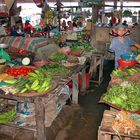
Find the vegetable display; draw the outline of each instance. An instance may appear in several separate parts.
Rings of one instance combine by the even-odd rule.
[[[8,111],[1,113],[0,114],[0,124],[5,124],[9,122],[14,120],[16,117],[16,111],[15,107],[13,108],[8,110]]]
[[[120,78],[125,79],[129,78],[129,76],[135,75],[139,73],[140,73],[140,69],[131,68],[127,68],[126,67],[125,72],[120,69],[113,70],[112,74],[111,75],[111,76]]]
[[[96,52],[97,51],[95,47],[92,47],[89,43],[85,42],[81,42],[83,43],[73,43],[71,47],[71,50],[74,51],[86,51],[87,52],[93,50]]]
[[[118,69],[114,70],[111,75],[111,79],[110,83],[112,84],[119,83],[126,80],[130,81],[128,80],[138,83],[140,83],[140,69],[136,68],[125,68],[124,70]]]
[[[6,73],[11,76],[17,77],[21,76],[25,77],[23,76],[28,76],[28,73],[32,72],[35,70],[33,68],[24,66],[20,66],[22,67],[14,67],[7,69]]]
[[[54,62],[61,62],[62,60],[66,60],[67,59],[67,55],[61,52],[58,52],[54,53],[48,58]]]
[[[133,82],[124,81],[120,84],[121,83],[117,84],[113,84],[108,90],[107,93],[103,96],[103,100],[107,103],[110,103],[116,106],[116,107],[124,109],[130,111],[134,112],[139,111],[140,111],[140,88],[139,84]]]
[[[49,75],[53,76],[57,75],[64,76],[68,74],[69,72],[69,70],[65,67],[59,64],[48,64],[50,65],[45,65],[41,68],[39,69],[45,70],[48,76]]]
[[[38,70],[34,70],[36,71],[33,73],[29,73],[28,77],[27,78],[21,77],[17,78],[19,79],[9,80],[5,80],[4,83],[5,81],[8,85],[10,87],[14,89],[15,89],[15,93],[19,93],[19,94],[27,92],[34,91],[40,93],[44,92],[51,88],[52,86],[52,78],[49,76],[48,76],[44,73]]]
[[[48,90],[52,88],[53,86],[52,80],[54,76],[64,76],[68,74],[69,72],[69,70],[65,67],[59,64],[54,63],[52,64],[48,64],[34,70],[32,69],[24,69],[27,68],[23,66],[23,67],[16,69],[18,68],[11,68],[6,72],[13,75],[18,78],[14,79],[5,79],[4,82],[8,85],[5,87],[1,87],[2,90],[5,91],[5,94],[8,94],[9,92],[13,94],[19,94],[26,93],[30,94],[30,92],[44,93]],[[25,75],[26,77],[26,78],[24,77]],[[26,70],[28,71],[23,71]],[[15,71],[16,70],[18,71]]]
[[[15,78],[12,76],[7,75],[9,74],[3,73],[1,74],[0,75],[0,82],[2,82],[4,80],[11,80]]]

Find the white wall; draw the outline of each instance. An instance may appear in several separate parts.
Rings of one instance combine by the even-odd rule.
[[[31,21],[32,26],[33,25],[36,25],[37,21],[38,23],[40,19],[40,16],[42,9],[37,7],[35,4],[36,3],[18,3],[17,6],[21,6],[22,7],[22,11],[20,12],[20,16],[21,16],[23,20],[23,24],[25,21],[27,16],[30,17]]]

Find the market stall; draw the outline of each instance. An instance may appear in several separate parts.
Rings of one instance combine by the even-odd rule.
[[[125,54],[125,58],[123,54],[122,59],[118,60],[119,66],[118,68],[114,70],[111,74],[111,80],[108,87],[107,91],[101,98],[100,103],[104,103],[109,105],[111,109],[107,111],[107,109],[104,113],[102,121],[98,131],[98,138],[99,140],[104,139],[102,140],[111,139],[111,137],[113,137],[117,139],[140,139],[140,123],[139,119],[140,115],[140,100],[139,77],[140,70],[139,65],[139,55],[130,57],[128,57],[130,56]]]
[[[10,94],[4,95],[6,93],[2,91],[1,92],[0,98],[3,99],[14,100],[18,102],[30,102],[35,104],[35,107],[36,127],[34,126],[29,127],[25,126],[26,127],[22,126],[21,127],[19,126],[14,124],[14,123],[9,124],[9,130],[12,127],[19,127],[23,129],[31,130],[36,131],[37,128],[37,139],[40,140],[46,139],[45,128],[45,121],[47,118],[45,116],[45,108],[48,102],[57,96],[60,96],[61,94],[61,90],[72,78],[73,82],[73,89],[72,98],[72,102],[76,104],[78,103],[78,85],[77,74],[84,68],[84,64],[83,66],[79,66],[67,77],[63,78],[57,77],[59,78],[55,78],[55,82],[56,82],[51,89],[47,91],[49,93],[39,93],[41,94],[35,93],[34,94],[30,93],[21,95],[20,94],[14,95]]]
[[[98,53],[93,49],[87,47],[90,47],[85,45],[83,49],[81,45],[82,51],[77,57],[77,52],[74,48],[72,53],[67,54],[64,48],[59,51],[55,51],[55,52],[48,56],[48,60],[32,62],[32,63],[27,59],[24,63],[23,60],[18,58],[24,57],[27,58],[29,57],[27,50],[20,55],[15,55],[21,53],[15,50],[14,55],[10,56],[11,55],[10,50],[6,52],[7,48],[3,48],[4,54],[1,60],[7,59],[0,66],[7,65],[9,66],[1,72],[1,84],[2,84],[0,92],[1,92],[0,97],[1,101],[4,101],[4,106],[1,106],[1,109],[5,111],[5,107],[11,105],[15,106],[9,111],[9,115],[1,119],[1,125],[5,124],[7,129],[15,128],[19,128],[28,130],[37,133],[36,138],[40,140],[46,139],[45,128],[50,126],[53,121],[68,99],[70,98],[73,104],[78,104],[78,97],[79,91],[85,92],[87,88],[86,85],[86,76],[87,62],[90,63],[90,75],[93,75],[99,65],[100,67],[100,74],[98,83],[100,84],[102,76],[103,55]],[[51,113],[46,110],[48,108],[53,108],[51,107],[57,108],[53,113],[50,121],[49,115]],[[56,103],[56,98],[60,100],[65,93],[66,95],[62,103],[60,102]],[[17,64],[13,59],[17,59],[21,62]],[[53,106],[48,104],[51,102],[54,102]],[[68,87],[70,82],[72,82],[72,86]],[[7,64],[12,62],[12,66]],[[7,47],[10,45],[2,44]],[[80,80],[82,81],[79,81],[79,76],[81,77]],[[86,46],[87,48],[88,51],[86,51]],[[26,116],[25,118],[22,116]]]
[[[58,31],[57,26],[58,15],[56,11],[56,14],[54,18],[53,14],[55,13],[47,4],[41,3],[41,5],[37,3],[37,7],[38,6],[45,9],[42,10],[42,19],[39,26],[38,24],[35,29],[26,34],[27,33],[17,36],[9,36],[9,34],[0,38],[0,46],[5,46],[0,48],[0,57],[1,63],[0,72],[0,102],[1,100],[0,109],[0,128],[6,129],[5,134],[11,130],[15,129],[12,135],[14,137],[17,130],[23,130],[32,131],[34,136],[38,140],[47,140],[46,128],[50,127],[60,112],[63,107],[66,103],[68,99],[71,101],[71,104],[78,104],[78,94],[86,95],[86,91],[89,87],[89,82],[92,81],[100,85],[103,79],[103,67],[104,55],[96,50],[96,48],[90,45],[90,38],[91,33],[84,29],[82,22],[85,20],[82,16],[78,18],[78,26],[74,31],[73,26],[71,29],[71,24],[69,24],[69,30]],[[18,19],[20,18],[16,14],[16,10],[19,10],[17,13],[18,14],[21,9],[17,8],[16,1],[14,1],[12,8],[10,8],[12,15],[10,15],[10,19],[14,29],[16,22],[20,22],[14,17],[16,15]],[[99,72],[97,80],[93,80],[93,77],[99,69]],[[90,14],[88,10],[86,14]],[[11,1],[6,1],[9,3]],[[53,34],[51,37],[51,32]]]

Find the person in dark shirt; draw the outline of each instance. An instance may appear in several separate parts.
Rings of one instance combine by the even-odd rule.
[[[24,36],[24,31],[22,27],[21,21],[16,21],[15,25],[13,26],[11,30],[11,34],[9,35],[14,36]]]
[[[124,20],[122,24],[128,27],[128,25],[126,20]]]
[[[73,22],[73,27],[77,27],[77,21],[74,17]]]

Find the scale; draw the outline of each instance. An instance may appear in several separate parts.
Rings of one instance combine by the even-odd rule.
[[[8,62],[12,61],[11,60],[11,59],[9,55],[5,50],[4,52],[4,49],[9,47],[9,45],[7,44],[0,44],[0,58],[4,59]]]

